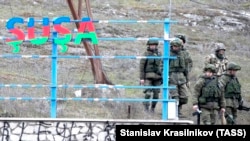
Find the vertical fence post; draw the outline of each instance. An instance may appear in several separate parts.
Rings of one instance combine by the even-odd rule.
[[[170,57],[169,49],[170,51],[169,42],[169,37],[170,25],[170,21],[169,19],[165,19],[164,26],[164,40],[163,57],[163,75],[163,97],[162,95],[164,102],[163,100],[162,107],[162,118],[163,120],[167,120],[168,118],[168,95],[169,91],[168,88],[169,82],[168,84],[169,72],[169,55]]]
[[[57,100],[56,102],[57,96],[57,57],[58,53],[57,49],[57,45],[54,40],[57,36],[57,32],[53,31],[52,40],[52,52],[51,69],[51,84],[52,82],[51,87],[51,108],[50,115],[51,113],[51,118],[56,118],[57,104]]]

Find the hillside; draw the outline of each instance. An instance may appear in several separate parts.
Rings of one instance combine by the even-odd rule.
[[[167,18],[178,22],[171,24],[170,37],[177,33],[182,33],[186,35],[188,41],[186,47],[189,49],[194,61],[194,67],[191,76],[191,93],[193,84],[201,73],[205,56],[213,52],[212,43],[217,42],[221,42],[225,44],[227,48],[226,53],[229,59],[238,63],[242,66],[242,70],[238,74],[242,87],[242,92],[246,105],[250,106],[250,97],[249,92],[250,82],[250,78],[248,70],[250,69],[249,34],[249,2],[241,1],[235,1],[229,2],[225,0],[218,1],[214,0],[174,0],[170,5],[170,1],[160,0],[153,1],[147,0],[104,0],[91,0],[93,19],[104,20],[163,20]],[[124,118],[147,119],[161,119],[161,104],[158,104],[156,114],[154,115],[148,115],[143,112],[141,103],[121,103],[74,101],[58,101],[58,117],[102,118]],[[51,60],[48,58],[36,59],[27,58],[23,59],[14,58],[10,59],[6,58],[0,58],[1,62],[0,82],[4,84],[49,84],[51,75]],[[66,2],[62,0],[14,0],[10,1],[6,0],[1,0],[0,3],[1,8],[0,13],[2,19],[9,19],[12,17],[21,17],[25,18],[32,17],[39,19],[43,17],[48,17],[51,19],[62,16],[72,16]],[[95,25],[97,31],[98,37],[140,37],[144,38],[153,37],[163,37],[163,25],[142,23],[138,24],[120,24],[108,23],[98,24]],[[116,85],[138,85],[139,81],[139,60],[135,59],[102,59],[103,68],[108,78]],[[58,84],[93,84],[94,82],[88,59],[58,59]],[[12,113],[17,117],[49,117],[50,102],[38,100],[30,101],[20,101],[1,101],[2,112],[8,112]],[[109,56],[120,55],[137,56],[144,53],[146,41],[100,41],[98,45],[101,55]],[[34,88],[26,89],[18,88],[14,89],[8,88],[1,88],[1,96],[26,97],[46,97],[50,96],[50,88]],[[51,44],[47,44],[43,46],[35,46],[28,43],[23,43],[19,54],[24,55],[32,54],[51,55]],[[143,98],[142,90],[136,89],[126,89],[125,94],[117,95],[106,94],[107,97],[112,97]],[[60,55],[87,55],[82,45],[70,45],[69,51],[66,54],[60,53]],[[67,89],[61,88],[58,91],[58,97],[75,97],[74,92],[77,89],[71,88]],[[243,111],[239,111],[239,124],[250,124],[249,112]],[[1,40],[2,47],[0,50],[0,54],[11,54],[13,49]],[[191,105],[190,103],[184,107],[187,115],[190,115],[189,119],[196,120],[192,116]],[[0,23],[1,36],[9,35],[5,27],[5,22]],[[132,109],[129,117],[127,109],[130,105]],[[74,30],[74,24],[67,25]],[[87,15],[84,8],[82,15]],[[162,49],[162,43],[159,48]]]

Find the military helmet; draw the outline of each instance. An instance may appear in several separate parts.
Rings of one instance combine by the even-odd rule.
[[[214,73],[216,73],[216,69],[215,65],[211,64],[209,64],[204,67],[204,71],[208,71],[209,70]]]
[[[241,70],[241,67],[237,64],[234,62],[230,62],[229,64],[228,62],[227,69],[228,70]]]
[[[186,38],[185,35],[180,34],[176,34],[178,35],[175,35],[175,37],[181,39],[185,45],[186,42]]]
[[[147,41],[147,45],[158,45],[159,43],[160,42],[156,39],[150,39]]]
[[[181,47],[183,44],[181,40],[182,39],[176,38],[170,42],[170,46],[174,46]]]
[[[226,50],[226,48],[224,44],[222,43],[215,43],[215,52],[218,52],[220,50]]]

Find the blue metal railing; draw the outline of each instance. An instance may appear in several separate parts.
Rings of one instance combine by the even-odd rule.
[[[168,18],[163,21],[157,20],[140,21],[136,20],[95,20],[92,22],[101,23],[123,23],[121,24],[128,23],[164,23],[164,38],[153,38],[164,42],[164,49],[163,56],[159,57],[139,56],[78,56],[62,55],[58,55],[57,46],[53,39],[57,37],[57,33],[52,31],[52,39],[49,39],[50,42],[52,42],[52,55],[28,55],[8,54],[4,54],[0,55],[0,58],[52,58],[51,64],[52,68],[51,69],[51,84],[47,85],[48,84],[0,84],[0,87],[21,88],[38,88],[51,87],[51,97],[40,98],[22,97],[0,97],[0,100],[51,100],[51,108],[50,112],[51,118],[56,118],[57,100],[74,100],[97,101],[126,101],[130,102],[139,101],[157,101],[162,102],[162,119],[164,120],[168,119],[168,102],[175,102],[175,100],[168,98],[169,89],[175,89],[175,87],[169,86],[168,81],[169,63],[169,59],[175,59],[175,57],[170,57],[169,51],[170,49],[169,43],[170,39],[169,37],[170,27],[170,23],[175,23],[174,21],[170,21]],[[70,59],[83,58],[87,59],[92,58],[101,58],[124,59],[135,59],[150,58],[154,58],[163,59],[163,66],[164,64],[163,73],[163,86],[128,86],[114,85],[110,86],[100,85],[99,86],[95,85],[63,85],[57,84],[57,64],[58,58],[65,58]],[[156,100],[152,99],[148,100],[144,99],[134,99],[119,98],[115,99],[109,98],[57,98],[57,88],[98,88],[96,87],[103,88],[114,88],[137,89],[143,89],[147,88],[156,89],[162,89],[163,98]],[[98,38],[98,40],[111,41],[134,41],[147,40],[151,38],[140,38],[128,37],[126,38]],[[70,22],[82,22],[79,20],[73,20]],[[0,40],[5,40],[5,37],[0,37]],[[41,22],[38,19],[37,22]]]
[[[156,57],[150,56],[80,56],[74,55],[76,56],[68,55],[57,55],[57,58],[61,58],[74,59],[87,59],[92,58],[103,59],[107,58],[108,59],[144,59],[148,58],[149,60],[149,58],[154,59],[163,59],[165,58],[174,59],[177,57],[173,56],[168,57],[160,56],[154,56]],[[50,55],[25,55],[9,54],[2,54],[1,56],[0,54],[0,58],[32,58],[36,59],[41,58],[51,58],[54,56]]]
[[[153,86],[155,87],[149,86],[131,86],[115,85],[65,85],[67,84],[63,85],[54,85],[38,84],[0,84],[0,87],[18,88],[47,88],[57,86],[55,87],[62,88],[117,88],[134,89],[149,89],[147,88],[156,89],[166,88],[169,89],[175,89],[175,87],[173,86]]]
[[[68,100],[75,101],[100,101],[104,102],[108,101],[121,102],[141,102],[148,101],[152,102],[150,101],[165,102],[175,102],[175,100],[173,99],[165,100],[167,99],[149,99],[133,98],[134,99],[128,98],[84,98],[76,97],[74,98],[56,98],[57,101],[70,101]],[[37,100],[46,100],[50,101],[54,99],[50,97],[0,97],[0,100],[11,100],[15,101],[20,100],[28,101]]]

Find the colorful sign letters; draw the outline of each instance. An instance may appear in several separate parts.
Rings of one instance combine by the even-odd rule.
[[[51,35],[50,22],[49,18],[45,17],[42,20],[42,32],[41,36],[37,36],[35,32],[35,22],[36,22],[34,18],[29,18],[27,22],[27,26],[28,28],[26,34],[23,30],[16,27],[15,24],[25,24],[25,22],[23,18],[19,17],[14,17],[10,19],[9,19],[6,24],[6,28],[10,31],[9,32],[15,36],[15,38],[7,38],[6,41],[7,44],[13,47],[13,53],[17,53],[21,50],[19,45],[25,40],[29,40],[31,44],[37,45],[41,45],[46,43]],[[61,50],[59,50],[63,53],[67,51],[68,50],[67,43],[71,42],[72,40],[72,35],[70,30],[63,26],[62,27],[62,23],[70,23],[71,21],[69,17],[65,16],[61,17],[60,17],[53,19],[52,24],[53,22],[53,32],[55,32],[57,36],[52,38],[52,41],[56,44],[61,46]],[[81,19],[78,30],[75,37],[74,42],[76,44],[80,44],[83,38],[91,41],[93,45],[94,44],[98,44],[98,41],[94,26],[92,21],[87,17]],[[79,21],[75,21],[73,22],[77,22]]]

